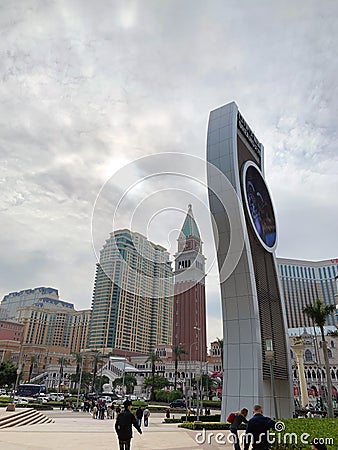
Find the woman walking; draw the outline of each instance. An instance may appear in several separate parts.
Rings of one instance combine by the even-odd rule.
[[[246,418],[248,414],[248,410],[247,408],[243,408],[235,414],[235,417],[230,427],[230,432],[233,434],[234,438],[234,449],[237,450],[241,450],[241,448],[239,444],[238,431],[239,426],[243,423],[247,423],[248,422]]]

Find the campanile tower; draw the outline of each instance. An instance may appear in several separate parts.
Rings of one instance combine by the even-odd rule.
[[[205,288],[205,258],[202,253],[202,243],[197,225],[192,212],[192,205],[188,205],[188,211],[178,239],[178,251],[175,255],[175,277],[173,319],[173,345],[179,345],[184,348],[187,353],[181,355],[181,360],[200,361],[206,361],[207,348],[206,341],[206,311]]]

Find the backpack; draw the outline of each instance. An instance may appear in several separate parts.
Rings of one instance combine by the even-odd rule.
[[[228,422],[232,424],[234,421],[236,415],[235,413],[231,413],[228,415],[227,422]]]

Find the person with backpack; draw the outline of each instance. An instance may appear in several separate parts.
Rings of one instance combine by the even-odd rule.
[[[233,414],[228,416],[228,419],[233,419],[230,426],[230,432],[232,433],[234,441],[234,449],[237,450],[241,450],[240,443],[239,445],[238,429],[242,423],[248,423],[247,419],[246,418],[248,414],[248,409],[246,408],[242,408],[241,410],[236,413]]]

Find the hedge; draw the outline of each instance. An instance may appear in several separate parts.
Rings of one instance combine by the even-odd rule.
[[[219,414],[213,414],[215,415],[211,415],[203,416],[205,415],[200,416],[200,421],[205,422],[220,422],[221,415]],[[184,422],[194,422],[197,420],[197,416],[195,415],[191,415],[186,417],[184,414],[182,417],[181,415],[181,421]]]
[[[271,445],[271,450],[309,450],[312,439],[322,439],[327,441],[318,441],[325,443],[328,450],[338,450],[338,419],[306,418],[300,419],[282,419],[278,422],[282,422],[285,429],[280,432],[275,432],[276,442]],[[178,425],[180,428],[184,428],[192,430],[229,430],[231,424],[212,422],[208,423],[190,422],[185,422]],[[239,429],[246,429],[243,423]]]
[[[186,428],[192,430],[204,430],[202,429],[209,430],[229,430],[231,424],[227,422],[184,422],[178,425],[181,428]],[[241,430],[245,430],[246,426],[247,425],[243,424],[238,428]]]
[[[338,446],[338,419],[308,418],[302,418],[300,419],[281,419],[285,426],[285,430],[280,433],[282,443],[274,443],[271,448],[273,450],[308,450],[311,442],[314,438],[321,439],[333,439],[333,445],[329,445],[329,441],[326,441],[327,450],[337,450]],[[291,433],[295,433],[297,436],[297,444],[288,440]],[[304,440],[307,439],[308,443],[302,443],[301,438],[302,434]],[[309,437],[303,435],[308,433]]]

